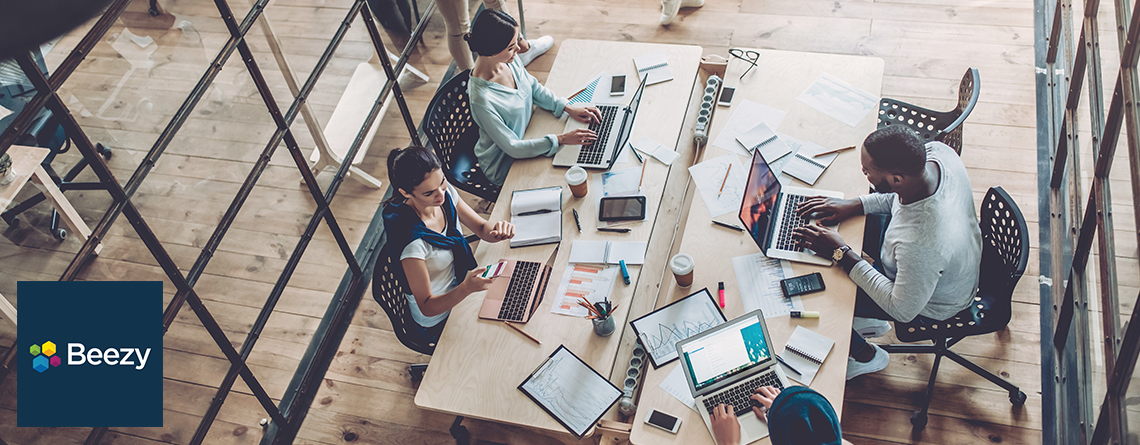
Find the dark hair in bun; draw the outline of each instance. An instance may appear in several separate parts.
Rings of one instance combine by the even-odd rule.
[[[510,15],[498,10],[485,9],[478,14],[473,23],[470,32],[464,36],[471,50],[482,56],[491,56],[499,53],[509,46],[515,37],[515,30],[518,24]]]
[[[437,169],[441,169],[441,163],[432,150],[418,146],[411,146],[403,149],[394,149],[389,155],[387,161],[389,181],[392,186],[409,194],[420,184],[424,181],[427,175]],[[391,201],[404,198],[398,191],[393,194]]]

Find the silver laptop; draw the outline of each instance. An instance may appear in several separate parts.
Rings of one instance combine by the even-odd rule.
[[[696,406],[711,433],[711,411],[722,403],[733,406],[741,427],[741,444],[747,444],[769,435],[767,424],[756,416],[751,408],[750,397],[756,387],[772,386],[782,389],[790,386],[772,353],[771,342],[762,311],[756,310],[711,329],[678,342],[676,346],[689,388],[695,400]]]
[[[828,252],[828,258],[820,257],[813,251],[799,245],[792,232],[795,228],[815,221],[800,217],[795,210],[800,203],[814,196],[822,196],[836,198],[843,198],[842,192],[787,186],[783,187],[761,154],[761,150],[755,150],[739,214],[739,218],[758,246],[770,258],[776,258],[821,265],[830,265],[832,261]]]
[[[630,137],[637,111],[645,85],[645,75],[628,106],[612,105],[596,105],[602,116],[602,121],[589,124],[583,123],[568,117],[564,133],[583,128],[588,128],[597,134],[597,139],[593,144],[572,145],[564,147],[554,156],[553,165],[565,167],[579,165],[585,168],[610,169],[614,164],[620,152]]]

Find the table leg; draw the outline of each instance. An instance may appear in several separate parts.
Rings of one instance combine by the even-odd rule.
[[[44,195],[52,204],[68,227],[79,236],[82,241],[86,241],[90,236],[92,232],[63,194],[45,170],[41,166],[37,166],[30,180]],[[102,246],[101,244],[95,247],[95,253],[98,254],[101,250]]]
[[[5,297],[0,293],[0,314],[7,318],[11,321],[14,326],[17,324],[17,311]]]

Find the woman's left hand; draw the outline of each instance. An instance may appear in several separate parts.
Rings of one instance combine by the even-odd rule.
[[[564,109],[572,118],[580,122],[585,123],[601,122],[602,117],[599,110],[593,106],[584,106],[566,105]]]
[[[513,224],[505,221],[499,221],[492,224],[487,234],[489,236],[485,240],[487,241],[496,242],[513,238],[515,234],[515,228]]]
[[[800,244],[804,247],[809,248],[818,254],[830,257],[832,251],[846,244],[842,238],[834,229],[813,223],[794,229],[793,233],[800,240]]]

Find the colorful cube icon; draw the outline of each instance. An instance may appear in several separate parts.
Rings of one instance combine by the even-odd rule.
[[[33,358],[33,369],[41,373],[48,369],[49,365],[49,361],[47,357],[41,355]]]
[[[61,360],[60,356],[54,356],[50,358],[50,363],[52,367],[57,367],[61,364]]]
[[[40,355],[41,351],[41,349],[39,345],[33,345],[30,347],[30,351],[32,355],[36,356]]]
[[[49,341],[44,343],[41,348],[43,354],[49,356],[55,355],[56,349],[56,345],[52,342]]]

